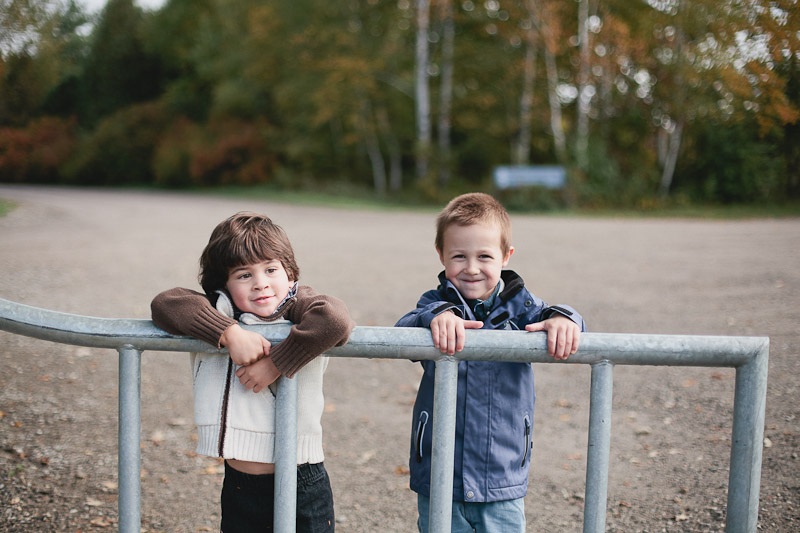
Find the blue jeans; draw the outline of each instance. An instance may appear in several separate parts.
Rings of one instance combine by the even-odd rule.
[[[226,461],[221,500],[222,514],[220,531],[226,533],[257,533],[273,531],[274,501],[274,474],[254,475],[241,472],[229,466]],[[332,492],[328,475],[322,463],[314,464],[305,464],[297,465],[297,491],[296,532],[301,533],[333,533],[335,524]]]
[[[452,502],[451,533],[525,533],[526,522],[524,510],[524,497],[519,499],[491,502]],[[418,494],[418,526],[420,533],[428,533],[429,529],[430,498]]]

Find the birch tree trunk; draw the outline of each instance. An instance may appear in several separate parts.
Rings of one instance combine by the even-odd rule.
[[[666,166],[667,156],[669,149],[669,132],[662,127],[659,127],[657,134],[656,142],[657,154],[657,160],[658,164],[662,169]]]
[[[686,111],[685,106],[687,89],[684,80],[683,68],[687,68],[684,62],[683,51],[686,40],[686,36],[680,25],[676,25],[675,49],[674,55],[677,59],[674,64],[675,71],[674,76],[674,88],[672,92],[673,99],[670,111],[674,125],[668,132],[667,146],[659,189],[659,194],[663,197],[668,196],[673,179],[685,124]],[[685,14],[686,10],[684,0],[679,0],[678,9],[680,14]]]
[[[666,153],[666,157],[661,179],[660,188],[659,192],[662,197],[666,197],[669,193],[673,178],[682,138],[682,134],[684,127],[683,120],[679,120],[672,131],[669,132],[668,149]]]
[[[417,18],[416,51],[416,57],[415,61],[416,75],[415,105],[417,129],[417,151],[416,156],[417,176],[418,180],[424,179],[428,172],[431,138],[430,99],[428,81],[428,74],[429,54],[428,37],[430,17],[430,0],[416,0]]]
[[[526,5],[529,14],[542,39],[547,81],[547,88],[550,111],[550,121],[556,155],[560,164],[565,165],[567,161],[567,155],[565,135],[563,127],[561,109],[557,94],[558,74],[554,51],[555,47],[545,16],[539,8],[539,0],[527,0]]]
[[[590,48],[588,26],[589,0],[580,0],[578,18],[579,51],[580,61],[578,76],[577,122],[576,135],[576,153],[577,163],[580,168],[585,168],[587,164],[587,158],[589,127],[589,111],[590,97],[588,92],[590,65]]]
[[[527,165],[530,161],[531,130],[532,116],[533,92],[535,76],[535,68],[536,52],[534,44],[534,32],[532,28],[527,32],[526,47],[523,70],[523,86],[520,99],[519,122],[519,133],[517,139],[517,144],[515,148],[512,152],[514,155],[514,163],[518,165]]]
[[[379,106],[376,112],[376,119],[379,130],[384,141],[387,147],[390,165],[389,174],[389,191],[396,192],[402,189],[402,152],[400,143],[392,130],[387,110],[384,106]]]
[[[372,119],[372,107],[369,98],[362,96],[362,104],[360,112],[359,128],[361,131],[361,136],[364,142],[366,151],[372,167],[373,181],[375,192],[380,196],[386,195],[386,175],[385,164],[382,156],[378,139]]]
[[[557,95],[558,73],[555,58],[553,52],[546,44],[544,47],[545,63],[548,82],[548,97],[550,108],[551,130],[552,130],[557,158],[561,164],[566,164],[567,160],[567,153],[565,135],[563,127],[560,103]]]
[[[451,163],[451,147],[450,130],[451,124],[450,111],[452,106],[453,80],[454,67],[453,63],[454,49],[454,28],[452,0],[440,0],[440,13],[443,31],[442,46],[442,65],[440,87],[440,99],[438,123],[438,143],[440,160],[439,171],[439,186],[446,186],[450,179]]]

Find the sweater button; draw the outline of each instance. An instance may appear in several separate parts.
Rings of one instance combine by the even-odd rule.
[[[466,498],[468,499],[472,499],[474,496],[474,492],[472,491],[468,491],[466,494]]]

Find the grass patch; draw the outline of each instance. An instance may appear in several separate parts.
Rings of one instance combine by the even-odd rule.
[[[800,217],[800,201],[777,204],[714,205],[681,203],[673,205],[668,202],[647,205],[637,208],[600,207],[586,208],[571,208],[539,205],[528,208],[518,203],[505,206],[514,214],[548,215],[561,216],[616,218],[676,218],[729,220],[763,218],[789,218]],[[287,190],[265,185],[246,187],[221,187],[198,189],[193,191],[204,195],[254,199],[289,204],[332,207],[351,209],[439,211],[447,202],[423,201],[408,192],[382,199],[377,197],[369,190],[353,187],[337,188],[333,190]]]
[[[6,215],[16,207],[16,203],[6,199],[0,197],[0,218]]]
[[[787,204],[761,205],[692,205],[666,206],[643,209],[585,209],[569,212],[578,216],[599,217],[648,218],[677,218],[722,220],[792,218],[800,217],[800,203],[789,203]]]
[[[197,189],[192,191],[204,195],[238,198],[244,198],[288,204],[300,205],[333,207],[350,209],[411,210],[428,210],[441,208],[438,204],[426,203],[412,197],[407,193],[401,193],[395,196],[380,198],[369,190],[356,188],[339,187],[334,190],[288,190],[268,185],[256,185],[254,186],[234,186]]]
[[[442,199],[423,198],[419,191],[403,191],[399,193],[390,193],[384,198],[377,197],[372,190],[354,185],[338,183],[304,188],[286,189],[276,185],[233,186],[179,189],[167,189],[145,185],[106,189],[148,191],[165,191],[221,197],[242,198],[293,205],[320,206],[346,209],[419,211],[437,213],[454,194]],[[560,206],[559,202],[521,201],[510,200],[501,194],[495,194],[512,214],[551,216],[617,218],[673,218],[722,220],[800,218],[800,201],[796,200],[769,204],[743,204],[731,205],[693,204],[685,199],[671,199],[651,201],[641,200],[639,207],[579,207],[571,208]],[[11,200],[0,198],[0,218],[18,206]]]

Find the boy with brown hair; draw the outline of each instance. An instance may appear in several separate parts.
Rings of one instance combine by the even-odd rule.
[[[396,327],[429,327],[435,347],[451,356],[465,347],[465,329],[485,329],[546,331],[549,354],[558,359],[565,359],[578,350],[581,331],[585,331],[584,319],[568,305],[549,306],[527,290],[521,277],[511,270],[504,270],[513,252],[510,218],[501,204],[491,196],[481,193],[470,193],[454,198],[438,216],[435,248],[445,269],[439,276],[439,288],[424,293],[413,310],[399,320]],[[525,532],[524,498],[527,489],[532,443],[531,434],[535,397],[532,365],[528,363],[477,361],[459,361],[453,488],[452,532]],[[421,361],[424,371],[413,410],[410,463],[410,488],[418,493],[419,531],[427,533],[429,525],[432,423],[435,362]]]
[[[291,245],[284,231],[266,216],[250,213],[239,213],[220,223],[214,230],[200,260],[200,282],[206,294],[176,287],[157,295],[151,305],[153,322],[159,327],[176,335],[191,335],[215,346],[227,346],[230,357],[209,353],[191,354],[195,421],[198,427],[197,453],[226,459],[221,501],[221,531],[228,533],[271,531],[273,522],[275,410],[275,397],[271,385],[281,374],[298,380],[297,505],[297,531],[333,532],[335,527],[332,490],[323,462],[321,415],[324,407],[322,380],[328,358],[318,356],[333,347],[345,344],[354,325],[344,304],[336,298],[316,293],[311,287],[298,285],[300,272]],[[293,324],[287,338],[274,347],[258,333],[244,329],[238,324],[262,324],[288,320]]]

